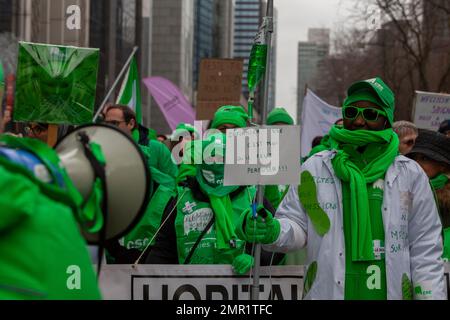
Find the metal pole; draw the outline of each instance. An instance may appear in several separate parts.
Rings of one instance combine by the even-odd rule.
[[[268,0],[267,4],[266,17],[264,18],[268,20],[266,26],[267,30],[266,37],[267,50],[266,67],[266,72],[264,78],[264,97],[262,106],[261,111],[261,124],[264,125],[266,121],[267,115],[267,108],[269,93],[270,70],[271,56],[271,44],[273,29],[273,0]],[[250,295],[250,300],[259,300],[260,267],[261,248],[261,244],[255,244],[255,266],[253,270],[253,284],[251,288]],[[257,204],[263,204],[264,194],[264,185],[259,185],[257,193]]]
[[[138,49],[136,45],[133,49],[133,50],[125,64],[122,69],[115,81],[107,94],[104,99],[96,113],[93,119],[93,122],[95,122],[106,104],[110,96],[115,89],[118,83],[127,69],[131,62],[131,61]]]

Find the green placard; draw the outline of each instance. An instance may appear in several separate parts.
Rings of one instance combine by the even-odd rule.
[[[71,124],[78,125],[92,122],[96,92],[97,76],[99,57],[99,49],[83,48],[68,46],[58,46],[54,45],[19,42],[19,50],[15,96],[14,121],[39,122],[55,124]]]

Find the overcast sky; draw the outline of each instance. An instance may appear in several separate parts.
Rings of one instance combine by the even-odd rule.
[[[296,117],[297,97],[297,59],[298,41],[307,41],[307,32],[308,28],[330,28],[332,33],[339,23],[343,23],[348,15],[348,7],[352,4],[352,0],[274,0],[274,4],[278,11],[277,34],[277,47],[276,106],[282,106],[286,108],[292,116]]]

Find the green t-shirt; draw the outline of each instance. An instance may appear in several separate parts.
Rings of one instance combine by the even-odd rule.
[[[367,185],[370,211],[370,218],[374,249],[374,255],[376,260],[368,262],[353,262],[351,254],[346,255],[345,290],[345,300],[387,300],[384,242],[385,237],[383,223],[382,214],[383,190],[379,187],[383,184],[382,180],[377,180],[374,185]],[[342,183],[343,193],[344,221],[345,251],[350,253],[352,244],[351,233],[350,196],[350,187],[348,183]]]
[[[350,184],[342,181],[344,231],[346,258],[345,283],[345,294],[344,296],[346,300],[387,300],[385,257],[385,236],[383,222],[382,211],[384,188],[384,180],[380,179],[371,184],[367,184],[367,190],[369,205],[370,220],[372,233],[374,254],[375,260],[373,261],[356,262],[352,261],[352,249],[350,202]],[[374,158],[378,155],[380,151],[378,146],[374,145],[369,145],[362,153],[358,152],[354,147],[347,146],[346,150],[350,155],[353,162],[361,169]]]

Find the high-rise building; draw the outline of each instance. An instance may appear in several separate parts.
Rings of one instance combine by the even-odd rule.
[[[213,56],[219,58],[233,58],[234,25],[234,0],[215,0],[215,18],[213,38],[214,43],[213,46],[214,49]]]
[[[321,65],[324,59],[329,53],[329,29],[308,29],[308,41],[304,42],[299,42],[298,49],[298,76],[297,99],[298,108],[297,115],[297,123],[300,124],[303,104],[303,100],[306,86],[314,90],[314,80],[320,72]]]
[[[194,0],[195,19],[194,24],[195,28],[194,41],[194,57],[193,66],[194,88],[196,88],[199,76],[200,61],[204,58],[209,58],[213,57],[214,49],[214,45],[213,36],[216,16],[215,13],[216,6],[215,5],[215,0]]]
[[[189,101],[192,101],[193,91],[193,65],[194,57],[193,53],[194,45],[194,0],[153,0],[153,12],[152,16],[153,20],[152,41],[152,75],[166,78],[180,88]],[[170,133],[170,129],[156,103],[152,103],[151,114],[151,127],[160,133]]]
[[[4,33],[11,32],[12,30],[13,5],[13,2],[10,0],[0,0],[0,33]]]

